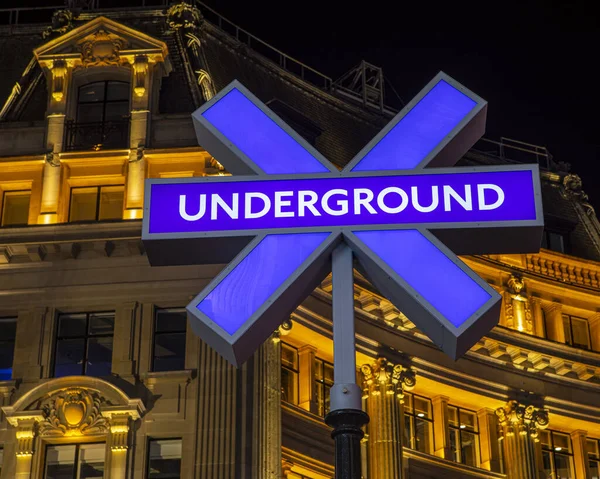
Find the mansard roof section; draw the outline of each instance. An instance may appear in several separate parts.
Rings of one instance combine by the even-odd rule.
[[[34,49],[34,54],[39,63],[43,66],[47,63],[58,59],[72,62],[72,66],[89,66],[120,63],[125,62],[133,63],[134,58],[138,55],[146,55],[151,62],[168,62],[169,51],[166,43],[142,32],[103,16],[100,16]]]

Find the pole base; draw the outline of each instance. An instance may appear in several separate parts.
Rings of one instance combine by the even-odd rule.
[[[361,457],[360,442],[364,435],[364,433],[361,428],[369,422],[369,417],[364,411],[355,409],[338,409],[330,412],[325,418],[326,424],[333,428],[331,435],[335,442],[335,479],[360,479],[362,471],[361,464]]]

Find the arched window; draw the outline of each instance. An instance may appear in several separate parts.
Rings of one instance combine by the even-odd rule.
[[[127,148],[127,144],[129,128],[129,111],[130,83],[121,81],[98,81],[81,86],[78,90],[76,118],[67,122],[66,149],[70,150],[103,149],[114,149]]]

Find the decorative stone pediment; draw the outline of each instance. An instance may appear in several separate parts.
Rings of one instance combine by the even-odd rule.
[[[31,455],[33,450],[32,442],[35,437],[73,437],[107,435],[112,434],[115,448],[126,449],[130,421],[138,420],[146,410],[141,399],[131,399],[120,389],[104,380],[82,376],[70,376],[49,381],[36,387],[17,400],[13,406],[6,406],[2,408],[8,422],[15,428],[19,443],[17,455]]]
[[[101,16],[60,36],[35,49],[34,53],[41,66],[52,70],[55,61],[64,61],[70,68],[87,67],[103,65],[113,65],[134,64],[136,56],[145,55],[150,62],[167,62],[168,50],[165,43],[108,18]],[[170,69],[169,65],[165,64],[168,72]]]

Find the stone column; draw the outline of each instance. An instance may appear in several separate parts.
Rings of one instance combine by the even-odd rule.
[[[298,349],[299,367],[299,407],[318,415],[318,406],[316,401],[314,384],[315,372],[315,360],[317,349],[313,346],[307,344]]]
[[[432,398],[432,402],[434,419],[434,452],[436,456],[450,460],[453,460],[453,454],[450,445],[450,435],[448,411],[449,398],[445,396],[437,396]]]
[[[402,467],[403,413],[403,391],[412,389],[416,384],[415,372],[400,365],[393,365],[384,358],[379,358],[372,364],[362,365],[361,370],[364,376],[363,389],[366,400],[366,411],[370,418],[368,429],[368,443],[367,441],[369,479],[399,479],[403,477]]]
[[[588,319],[589,327],[590,325],[591,341],[592,349],[595,351],[600,352],[600,312],[597,312]]]
[[[129,141],[130,154],[128,164],[127,184],[124,219],[140,219],[143,215],[144,183],[146,172],[146,163],[143,152],[146,147],[150,116],[151,78],[155,65],[150,63],[147,55],[138,55],[133,59],[132,68],[132,104]]]
[[[575,471],[575,478],[591,479],[591,473],[589,467],[589,463],[587,451],[587,431],[576,430],[571,433]]]
[[[542,304],[540,299],[535,297],[531,297],[530,300],[532,306],[532,310],[534,333],[535,335],[542,338],[545,337],[545,328],[543,315]]]
[[[110,474],[108,479],[125,479],[127,472],[127,466],[129,443],[130,417],[128,414],[115,414],[111,416],[110,425],[110,449],[111,453],[110,462]]]
[[[562,343],[565,343],[565,337],[562,316],[562,305],[558,303],[552,303],[544,307],[544,309],[546,316],[547,335],[548,339]]]
[[[32,475],[32,463],[34,448],[34,441],[37,429],[37,423],[38,419],[30,417],[25,419],[14,419],[9,421],[16,429],[15,433],[17,446],[16,451],[15,479],[29,479]]]
[[[480,434],[481,467],[492,472],[501,472],[499,446],[498,423],[497,417],[493,409],[483,408],[477,412]]]
[[[266,341],[255,355],[255,373],[254,382],[255,388],[254,413],[254,436],[255,440],[254,461],[255,479],[280,479],[282,475],[281,444],[281,346],[277,333]]]
[[[500,436],[504,454],[505,473],[508,479],[541,479],[542,475],[539,467],[538,448],[536,443],[539,442],[538,435],[538,429],[545,429],[548,425],[548,411],[529,405],[523,405],[511,399],[505,406],[496,410],[499,424]]]

